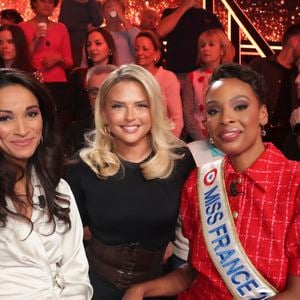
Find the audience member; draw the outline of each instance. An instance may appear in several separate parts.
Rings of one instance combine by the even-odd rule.
[[[90,277],[94,290],[94,299],[120,299],[125,290],[134,283],[159,276],[166,246],[174,237],[174,230],[178,212],[181,188],[186,176],[194,166],[193,159],[184,144],[172,134],[170,126],[163,109],[162,96],[158,83],[144,68],[133,64],[122,66],[109,75],[101,87],[96,100],[95,115],[96,130],[91,136],[90,147],[80,151],[81,161],[69,172],[68,179],[79,206],[84,225],[89,225],[93,236],[86,249],[90,265]]]
[[[206,139],[206,127],[205,96],[209,81],[212,73],[216,67],[223,63],[232,62],[235,54],[234,48],[227,36],[221,29],[211,29],[204,32],[199,36],[198,43],[197,63],[201,68],[189,73],[186,79],[183,91],[183,107],[185,130],[189,137],[193,140]]]
[[[86,37],[84,47],[85,45],[85,51],[87,59],[87,64],[89,68],[95,65],[111,64],[116,65],[118,64],[118,58],[117,49],[114,41],[111,34],[106,29],[102,28],[97,28],[92,30],[88,33]]]
[[[298,99],[296,106],[291,115],[290,122],[291,127],[287,137],[285,143],[283,150],[283,152],[288,159],[300,161],[300,58],[298,58],[297,63],[296,61],[298,72],[298,74],[295,80],[296,90],[297,99]]]
[[[259,58],[251,62],[250,65],[256,71],[263,75],[268,85],[268,88],[266,96],[266,103],[269,115],[269,122],[265,129],[266,132],[265,141],[270,141],[276,145],[281,150],[283,150],[285,140],[290,128],[289,120],[293,109],[299,105],[296,95],[295,79],[297,75],[297,70],[295,63],[300,57],[300,24],[294,24],[287,28],[282,39],[282,49],[278,55],[265,58]]]
[[[58,4],[60,0],[43,1],[45,0],[30,0],[31,7],[35,15],[33,18],[26,22],[19,23],[22,29],[23,29],[31,50],[33,67],[42,72],[44,82],[49,90],[50,90],[55,101],[56,107],[59,114],[60,122],[61,126],[66,125],[72,120],[70,92],[65,71],[71,68],[73,63],[69,37],[68,32],[64,24],[54,22],[49,19],[52,14],[54,9]]]
[[[94,114],[96,97],[99,89],[101,85],[110,73],[116,69],[117,67],[113,65],[109,64],[103,65],[97,65],[91,68],[87,71],[86,80],[86,84],[85,84],[88,97],[88,101],[91,113],[91,114],[86,117],[82,119],[72,123],[70,127],[65,131],[65,156],[68,158],[74,158],[78,151],[84,147],[85,140],[84,135],[93,129],[94,129]]]
[[[13,9],[5,9],[0,12],[0,26],[8,24],[12,25],[13,24],[17,24],[23,21],[23,19],[22,17],[17,10]]]
[[[87,32],[96,27],[100,26],[103,22],[103,18],[98,4],[96,0],[63,0],[61,5],[60,12],[58,20],[66,25],[69,32],[74,64],[75,67],[79,67],[81,65],[82,55],[82,51],[84,44],[85,39]]]
[[[167,114],[170,119],[172,123],[173,129],[174,134],[179,138],[183,127],[183,119],[182,106],[180,94],[180,85],[178,80],[175,74],[170,71],[166,70],[161,66],[158,66],[160,61],[161,53],[161,43],[157,35],[152,31],[147,30],[139,32],[136,38],[135,43],[135,59],[137,64],[143,67],[149,71],[157,80],[159,84],[163,94],[164,103],[167,110]]]
[[[166,68],[178,74],[180,81],[183,83],[188,72],[194,71],[197,67],[196,61],[197,53],[197,41],[200,34],[208,29],[217,28],[223,28],[217,17],[212,13],[201,8],[195,7],[196,0],[179,0],[173,2],[179,6],[175,8],[169,8],[163,11],[163,14],[156,31],[161,38],[167,42],[167,50],[165,58],[166,60]]]
[[[181,207],[184,234],[188,237],[190,243],[189,264],[157,280],[136,285],[129,290],[123,300],[137,300],[158,295],[171,295],[184,291],[178,296],[179,300],[210,299],[268,299],[299,299],[300,263],[300,163],[287,160],[277,148],[271,143],[264,144],[261,136],[262,126],[266,124],[268,116],[266,107],[264,103],[265,95],[262,84],[262,78],[255,72],[247,67],[235,64],[224,64],[214,71],[206,97],[207,129],[215,145],[226,154],[225,158],[202,166],[200,170],[193,170],[183,188]]]
[[[59,137],[55,124],[55,114],[52,100],[43,86],[31,76],[18,70],[2,69],[0,73],[0,159],[1,163],[0,180],[0,258],[0,299],[92,299],[92,290],[88,276],[88,264],[82,242],[82,225],[77,207],[71,190],[67,183],[60,178],[62,171],[62,160]]]
[[[34,68],[31,64],[30,54],[26,38],[23,31],[19,26],[15,25],[10,25],[9,24],[0,26],[0,68],[14,68],[28,72],[34,72]]]
[[[134,44],[135,38],[140,29],[134,27],[126,17],[125,14],[125,8],[121,0],[105,0],[102,6],[106,24],[105,28],[110,32],[115,42],[116,46],[118,50],[118,64],[120,65],[134,62]]]
[[[73,93],[74,105],[74,112],[75,120],[85,119],[91,117],[91,112],[90,107],[88,104],[88,97],[86,91],[86,75],[89,68],[93,66],[97,66],[109,64],[117,65],[117,52],[115,44],[113,39],[111,35],[108,31],[103,28],[96,28],[88,32],[84,44],[84,49],[87,59],[87,67],[82,67],[73,69],[70,75],[70,81]]]
[[[150,8],[146,8],[141,12],[140,17],[140,29],[143,30],[150,30],[155,31],[159,21],[160,17],[158,13],[155,9]]]

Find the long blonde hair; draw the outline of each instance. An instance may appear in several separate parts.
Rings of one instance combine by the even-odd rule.
[[[90,135],[88,139],[89,146],[81,150],[80,155],[84,162],[99,176],[103,178],[115,175],[119,171],[122,166],[120,159],[117,155],[113,135],[107,132],[105,122],[102,113],[105,106],[108,93],[115,84],[126,81],[133,81],[139,83],[144,89],[149,100],[152,123],[152,127],[149,133],[149,139],[152,151],[152,157],[140,165],[144,177],[148,180],[158,178],[167,178],[173,171],[175,160],[179,159],[183,156],[178,151],[178,149],[184,147],[185,143],[174,136],[171,130],[171,125],[166,115],[166,110],[162,100],[162,96],[160,88],[155,78],[146,70],[137,65],[130,64],[123,65],[109,75],[102,85],[97,96],[95,108],[95,129]]]

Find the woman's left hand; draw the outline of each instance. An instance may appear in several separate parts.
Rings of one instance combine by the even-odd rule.
[[[50,68],[57,64],[62,63],[63,61],[63,59],[61,55],[49,54],[49,55],[45,57],[41,60],[41,64],[42,64],[44,68]]]
[[[139,285],[133,285],[127,290],[122,298],[122,300],[143,300],[144,298],[144,293],[142,289]]]

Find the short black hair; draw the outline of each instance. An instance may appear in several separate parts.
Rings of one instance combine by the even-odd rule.
[[[265,104],[265,95],[266,91],[265,82],[262,76],[255,71],[249,67],[235,63],[228,63],[221,65],[215,69],[210,80],[210,86],[216,81],[227,78],[235,78],[250,85],[256,95],[258,100],[261,105]]]

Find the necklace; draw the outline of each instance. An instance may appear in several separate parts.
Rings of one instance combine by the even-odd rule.
[[[121,154],[117,152],[116,155],[123,160],[128,162],[135,163],[140,163],[144,161],[151,156],[152,150],[148,150],[150,151],[146,151],[148,152],[146,153],[140,158],[129,159],[121,155]]]

